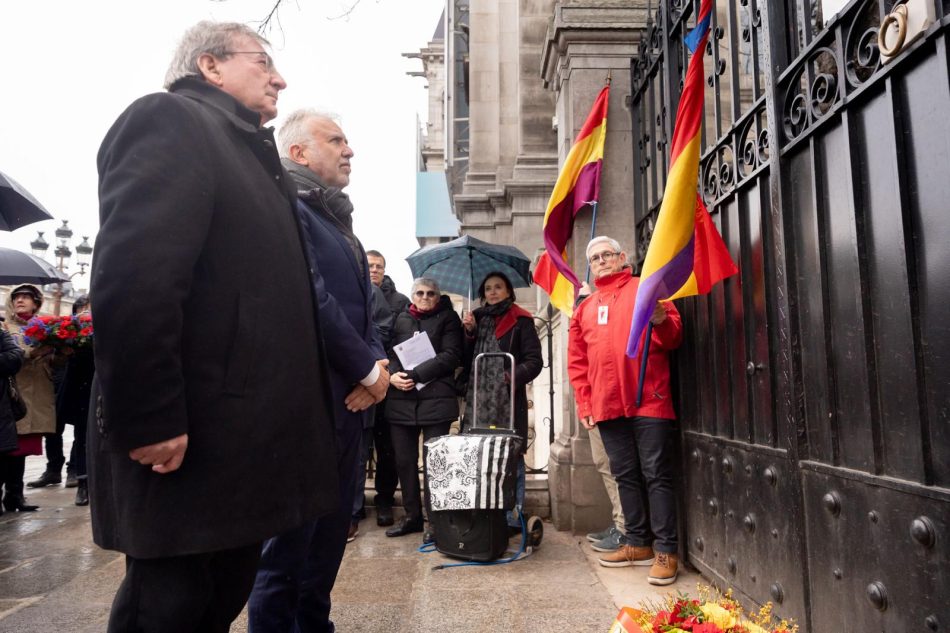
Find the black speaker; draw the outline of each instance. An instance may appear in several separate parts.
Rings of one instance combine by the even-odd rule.
[[[445,555],[465,560],[482,562],[497,560],[505,551],[509,542],[506,510],[445,510],[430,512],[429,518],[435,541],[436,549]]]

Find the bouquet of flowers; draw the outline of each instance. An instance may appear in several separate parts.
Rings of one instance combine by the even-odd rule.
[[[772,603],[766,603],[757,613],[745,612],[740,604],[731,597],[731,590],[722,596],[706,585],[698,588],[698,598],[691,598],[685,594],[670,595],[658,603],[648,603],[637,609],[623,607],[610,633],[798,633],[797,625],[786,620],[776,620],[772,613]]]
[[[92,345],[93,337],[93,327],[91,315],[87,313],[76,315],[70,315],[58,317],[50,316],[40,316],[31,318],[22,329],[25,343],[34,348],[45,346],[56,348],[70,347],[75,349]]]

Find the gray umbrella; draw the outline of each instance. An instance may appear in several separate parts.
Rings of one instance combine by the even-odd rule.
[[[44,259],[18,250],[0,247],[0,284],[18,284],[22,283],[45,284],[63,282],[68,282],[69,278]]]
[[[0,171],[0,230],[12,231],[18,228],[37,222],[53,219],[53,217],[29,192],[13,179]]]

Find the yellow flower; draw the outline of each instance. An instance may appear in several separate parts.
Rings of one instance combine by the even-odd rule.
[[[767,630],[756,624],[749,621],[744,621],[741,623],[748,633],[769,633]]]
[[[734,627],[737,623],[737,619],[733,613],[718,604],[708,602],[700,606],[700,610],[704,613],[705,621],[712,623],[724,630]]]

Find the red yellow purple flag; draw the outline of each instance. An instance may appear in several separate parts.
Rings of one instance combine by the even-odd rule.
[[[606,134],[609,87],[609,83],[599,94],[586,121],[578,134],[561,170],[546,209],[543,226],[543,233],[546,252],[542,254],[533,274],[534,281],[547,292],[553,305],[568,316],[572,314],[577,288],[581,285],[575,274],[566,262],[566,245],[572,235],[574,220],[580,211],[598,201],[602,165]]]
[[[684,40],[692,53],[676,117],[670,160],[670,167],[661,207],[641,273],[627,349],[628,357],[637,356],[656,301],[709,293],[713,285],[738,271],[697,190],[704,94],[704,51],[708,37],[714,0],[702,0],[696,26]]]

